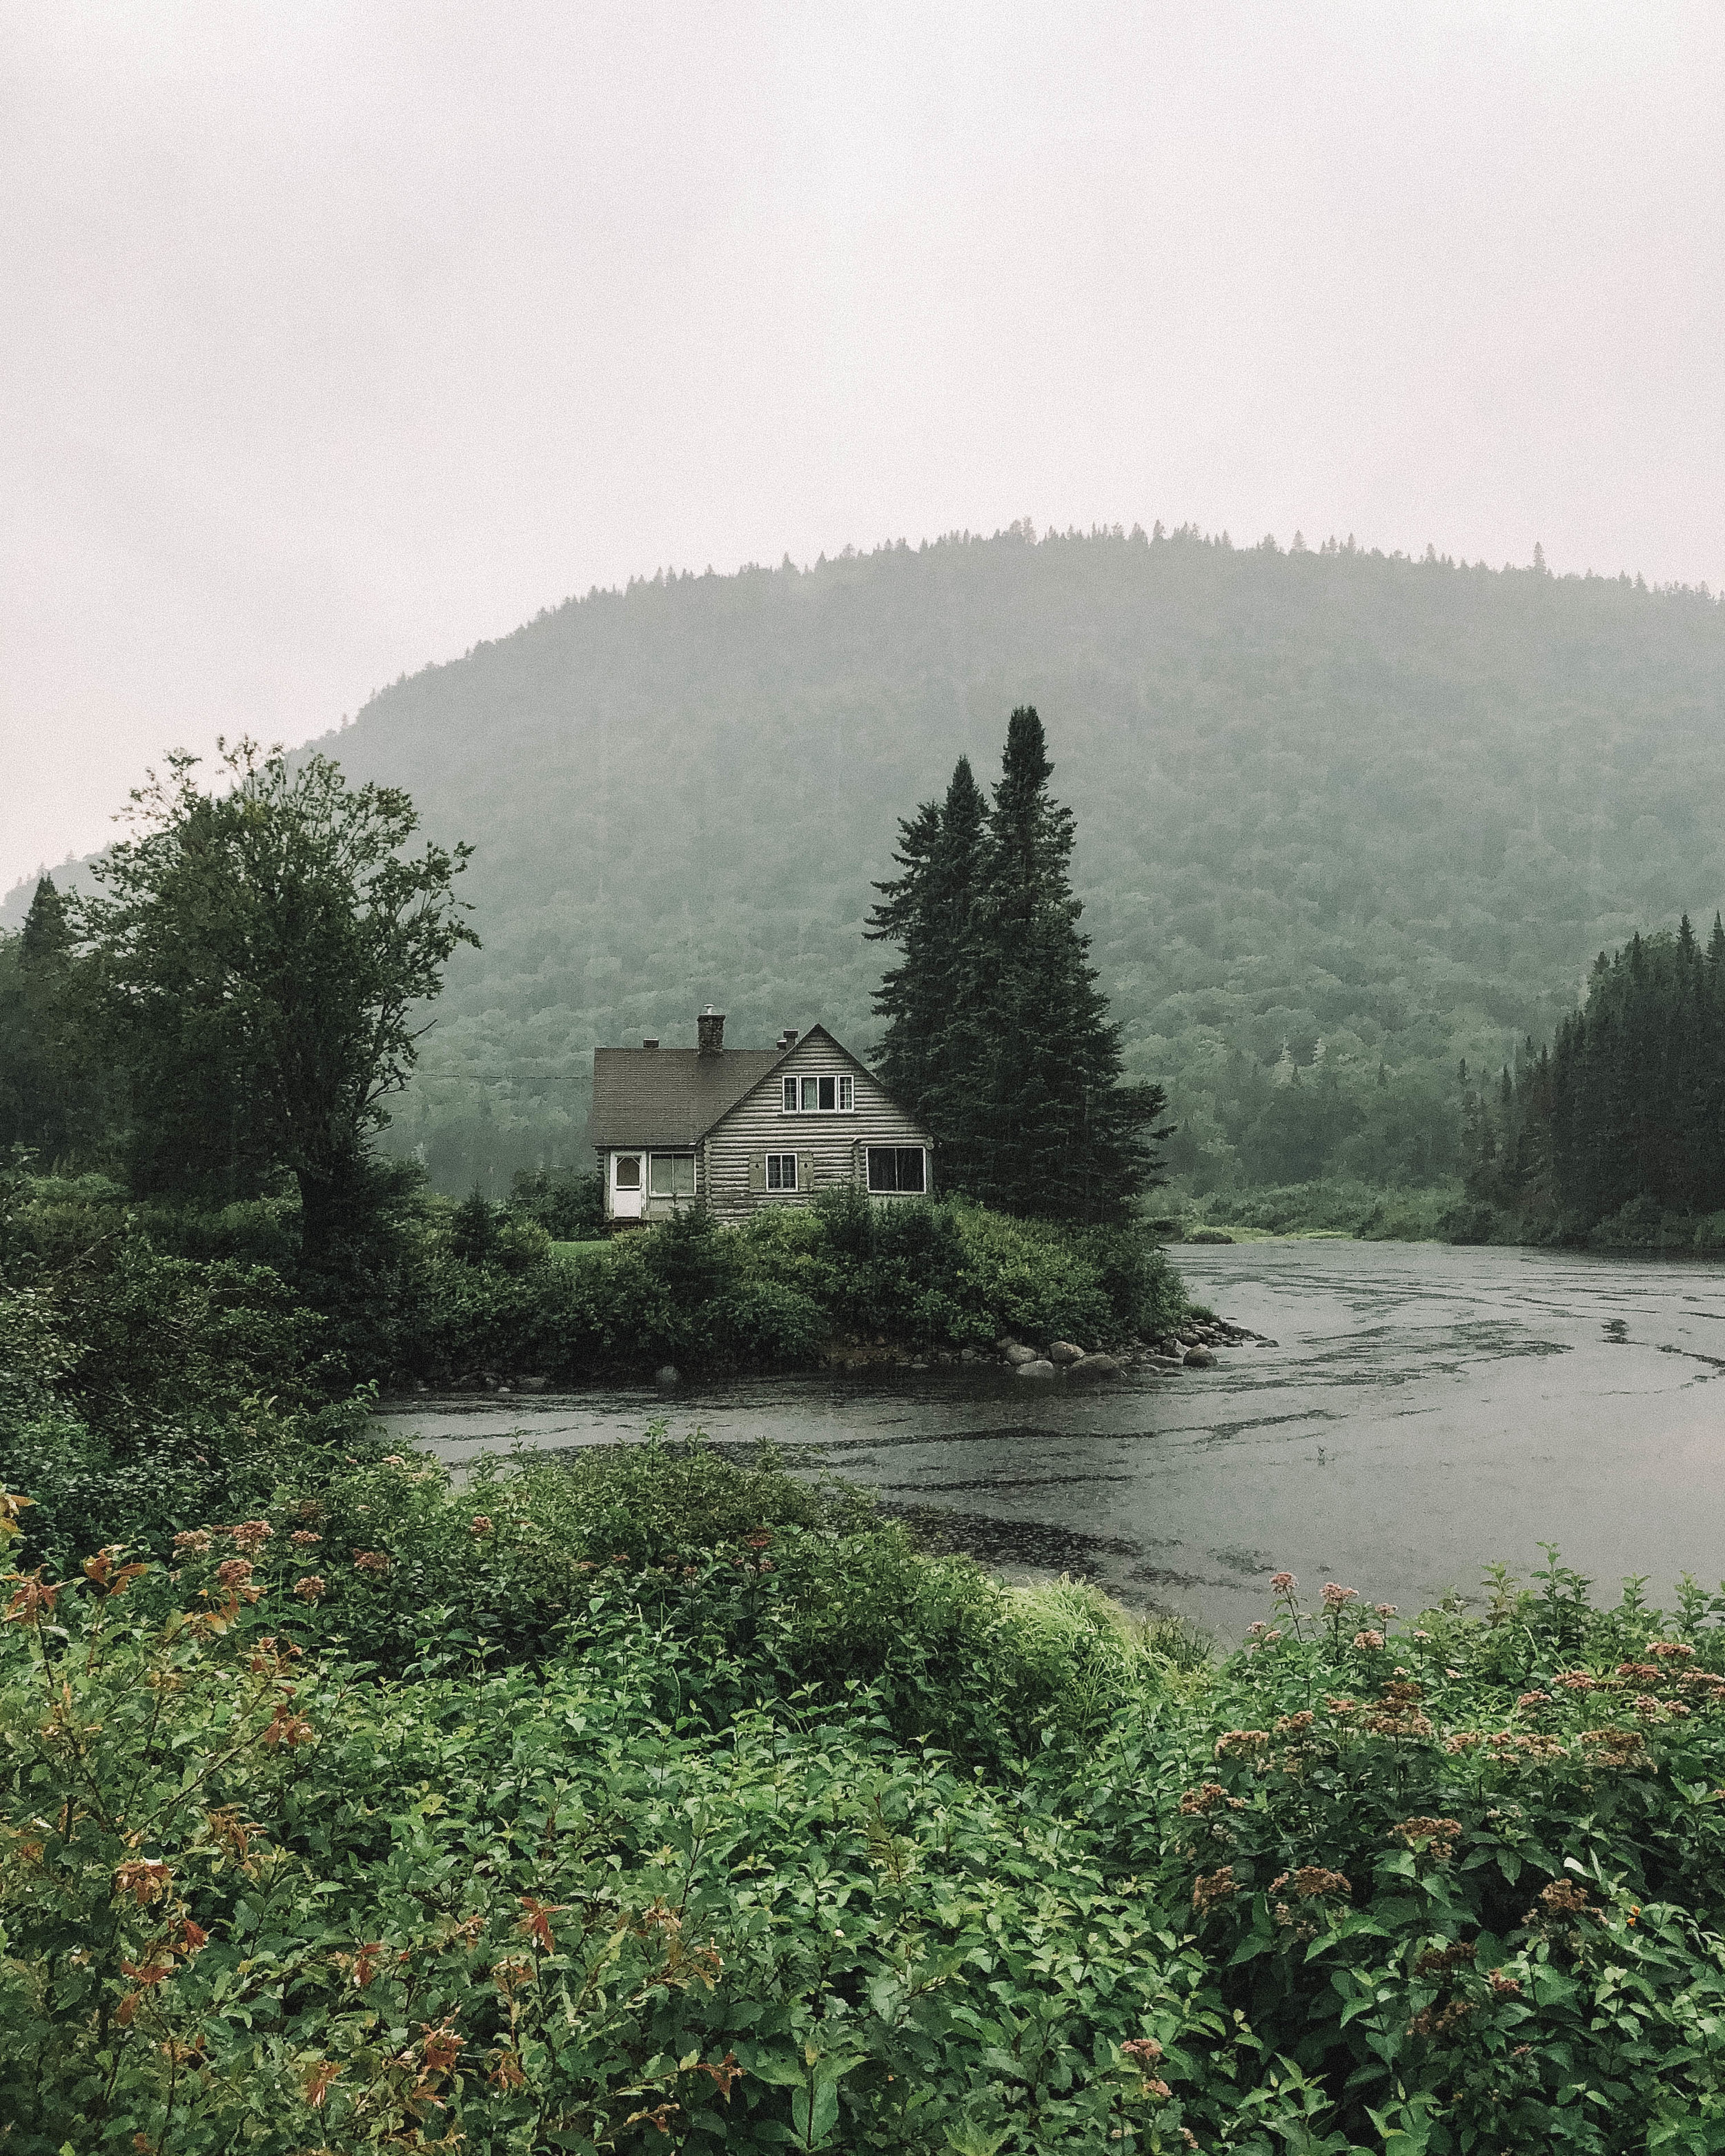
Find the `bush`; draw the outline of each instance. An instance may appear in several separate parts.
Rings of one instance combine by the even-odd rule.
[[[101,1553],[60,1584],[15,1573],[0,1649],[0,2134],[21,2152],[345,2148],[450,2143],[489,2156],[531,2146],[939,2152],[1407,2151],[1704,2156],[1725,2133],[1725,1599],[1684,1581],[1669,1619],[1630,1589],[1607,1609],[1553,1554],[1530,1589],[1497,1568],[1481,1620],[1448,1605],[1409,1626],[1333,1586],[1308,1610],[1289,1578],[1244,1652],[1217,1669],[1183,1627],[1137,1627],[1088,1587],[1014,1593],[960,1559],[926,1558],[850,1493],[811,1489],[774,1462],[660,1443],[483,1466],[463,1491],[423,1460],[357,1462],[282,1488],[239,1524],[182,1533],[173,1575]]]
[[[557,1175],[522,1170],[514,1176],[508,1204],[511,1213],[536,1221],[553,1241],[581,1241],[601,1237],[605,1231],[604,1177],[597,1172],[579,1175],[567,1170]]]
[[[1108,1885],[1061,1820],[1009,1804],[939,1758],[896,1751],[859,1697],[843,1722],[742,1713],[722,1744],[667,1727],[641,1677],[666,1651],[623,1612],[583,1661],[549,1673],[367,1687],[341,1662],[300,1656],[264,1635],[238,1590],[159,1626],[113,1568],[44,1610],[33,1589],[0,1649],[0,1714],[10,1735],[3,1821],[13,1837],[0,1979],[0,2131],[26,2156],[60,2149],[288,2153],[311,2147],[642,2148],[671,2134],[683,2148],[909,2150],[1157,2148],[1156,2123],[1184,2114],[1144,2062],[1216,2034],[1196,1957],[1158,1943],[1133,1896]],[[44,1727],[39,1688],[51,1672],[58,1701]],[[1220,2125],[1217,2105],[1200,2097],[1189,2115]],[[85,1800],[59,1800],[70,1775]]]
[[[650,1368],[668,1361],[691,1371],[811,1367],[846,1336],[957,1348],[990,1342],[1008,1331],[1043,1342],[1063,1336],[1101,1346],[1178,1325],[1186,1308],[1180,1281],[1143,1232],[1124,1229],[1065,1230],[956,1204],[872,1204],[858,1193],[824,1192],[814,1206],[761,1214],[735,1228],[717,1226],[703,1208],[689,1208],[648,1232],[621,1237],[577,1266],[557,1259],[501,1263],[498,1240],[513,1231],[487,1212],[485,1257],[459,1260],[447,1240],[423,1256],[412,1278],[389,1368],[448,1383],[480,1373],[539,1373],[577,1377]]]

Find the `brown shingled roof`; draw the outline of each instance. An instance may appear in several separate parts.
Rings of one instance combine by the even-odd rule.
[[[779,1062],[786,1050],[726,1050],[705,1055],[697,1050],[597,1049],[594,1053],[593,1104],[588,1125],[588,1142],[598,1151],[617,1147],[690,1147]]]

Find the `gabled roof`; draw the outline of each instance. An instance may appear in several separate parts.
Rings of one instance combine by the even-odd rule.
[[[774,1048],[762,1050],[727,1049],[704,1055],[697,1050],[598,1049],[594,1052],[593,1091],[588,1142],[598,1151],[617,1147],[690,1147],[773,1069],[789,1051]]]

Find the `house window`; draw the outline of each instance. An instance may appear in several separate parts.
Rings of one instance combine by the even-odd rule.
[[[649,1195],[654,1197],[673,1198],[693,1197],[696,1188],[696,1164],[693,1154],[670,1154],[655,1153],[650,1156],[649,1171]]]
[[[641,1181],[641,1164],[639,1156],[629,1155],[619,1157],[615,1163],[615,1187],[620,1190],[639,1190]]]
[[[850,1074],[786,1078],[783,1081],[783,1106],[785,1112],[851,1112],[854,1109],[854,1079]]]
[[[766,1186],[768,1190],[794,1190],[798,1188],[797,1157],[794,1152],[773,1152],[766,1155]]]
[[[866,1149],[867,1187],[870,1193],[925,1193],[927,1186],[925,1149],[919,1147],[870,1147]]]

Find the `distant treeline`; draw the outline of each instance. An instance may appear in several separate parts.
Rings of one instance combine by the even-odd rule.
[[[1188,530],[1031,534],[1022,527],[735,576],[666,577],[570,602],[510,635],[382,690],[331,746],[349,776],[407,788],[436,836],[476,842],[464,889],[483,948],[458,951],[413,1081],[385,1142],[423,1155],[440,1188],[504,1197],[516,1168],[581,1167],[592,1047],[653,1035],[692,1043],[693,1013],[709,1001],[730,1013],[727,1039],[762,1045],[819,1017],[860,1053],[874,1043],[880,954],[860,932],[891,860],[895,809],[937,793],[962,753],[982,773],[998,758],[1002,714],[1034,702],[1058,747],[1060,794],[1078,819],[1071,877],[1131,1077],[1166,1086],[1174,1123],[1168,1167],[1192,1190],[1230,1190],[1342,1175],[1409,1187],[1461,1170],[1461,1064],[1494,1072],[1525,1036],[1550,1041],[1595,952],[1725,903],[1725,838],[1707,804],[1725,792],[1725,611],[1707,593],[1341,547],[1238,547]]]
[[[1492,1087],[1467,1095],[1464,1144],[1469,1199],[1528,1233],[1621,1242],[1725,1242],[1725,928],[1717,915],[1704,952],[1686,916],[1676,934],[1637,935],[1613,955],[1597,957],[1582,1007],[1562,1022],[1549,1048],[1527,1047]]]

